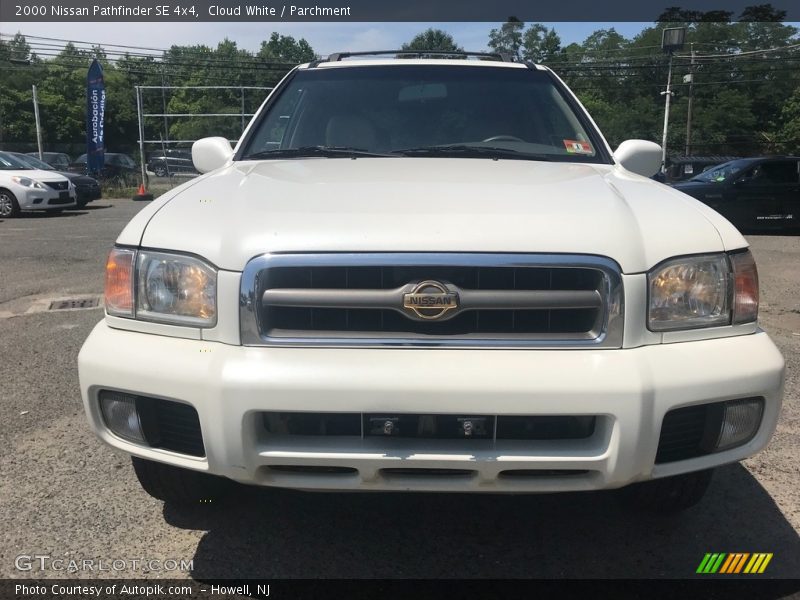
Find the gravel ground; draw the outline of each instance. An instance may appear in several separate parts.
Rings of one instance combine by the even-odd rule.
[[[87,428],[79,397],[75,357],[83,341],[102,314],[102,310],[43,311],[54,297],[101,294],[105,254],[124,224],[142,205],[126,200],[100,200],[87,209],[56,216],[36,215],[0,222],[0,348],[3,359],[3,384],[0,388],[0,486],[0,520],[3,524],[0,577],[64,577],[66,572],[16,571],[15,556],[38,554],[70,559],[172,559],[193,561],[193,570],[179,574],[130,568],[103,576],[266,577],[691,577],[705,552],[774,552],[768,572],[771,577],[800,578],[800,520],[798,451],[800,340],[800,237],[750,236],[760,270],[763,302],[760,320],[784,353],[788,366],[784,411],[772,444],[756,457],[718,470],[705,501],[679,517],[663,518],[625,513],[610,493],[521,496],[315,494],[276,490],[243,489],[235,504],[183,510],[167,508],[142,492],[126,458],[98,442]]]

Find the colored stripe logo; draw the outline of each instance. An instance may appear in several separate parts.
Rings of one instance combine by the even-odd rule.
[[[699,574],[759,574],[764,573],[773,556],[773,553],[706,553],[696,571]]]

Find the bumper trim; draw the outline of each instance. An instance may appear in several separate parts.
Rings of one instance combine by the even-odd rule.
[[[91,427],[108,444],[136,456],[224,476],[246,483],[316,489],[373,489],[495,491],[561,491],[620,487],[636,481],[711,468],[748,457],[766,446],[775,428],[782,400],[784,363],[780,353],[765,333],[677,344],[664,344],[627,349],[543,350],[386,349],[256,348],[111,329],[103,320],[85,342],[78,359],[81,391]],[[598,427],[590,438],[568,440],[503,440],[463,446],[463,440],[383,439],[266,440],[260,415],[266,411],[527,415],[598,415]],[[100,388],[187,402],[197,408],[208,458],[202,460],[134,445],[112,435],[103,425],[96,398]],[[655,465],[661,422],[668,411],[681,407],[755,396],[764,397],[763,421],[755,437],[744,446],[701,457]],[[456,478],[416,477],[392,480],[379,474],[380,469],[413,467],[475,470],[479,475],[465,483]],[[358,469],[358,474],[328,476],[269,471],[269,465],[335,466]],[[499,477],[500,472],[511,469],[586,470],[588,474],[557,477]]]

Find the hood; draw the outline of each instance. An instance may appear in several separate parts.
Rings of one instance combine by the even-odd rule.
[[[76,173],[69,172],[57,171],[55,173],[72,181],[76,185],[96,185],[98,184],[97,180],[89,176]]]
[[[50,182],[59,182],[64,180],[64,176],[54,171],[39,169],[19,169],[17,170],[4,170],[3,173],[16,176],[25,177],[43,182],[49,181]]]
[[[718,251],[746,246],[744,239],[722,217],[684,194],[613,166],[506,160],[426,158],[376,158],[340,159],[314,158],[310,159],[240,162],[192,181],[155,202],[132,221],[120,237],[119,243],[189,252],[203,256],[221,269],[241,271],[250,258],[268,252],[360,252],[367,251],[584,253],[611,257],[628,273],[642,272],[671,256]]]

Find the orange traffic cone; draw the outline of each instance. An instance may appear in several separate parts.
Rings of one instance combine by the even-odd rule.
[[[154,196],[146,191],[146,188],[142,182],[138,188],[138,192],[133,198],[133,200],[138,201],[148,201],[153,200]]]

